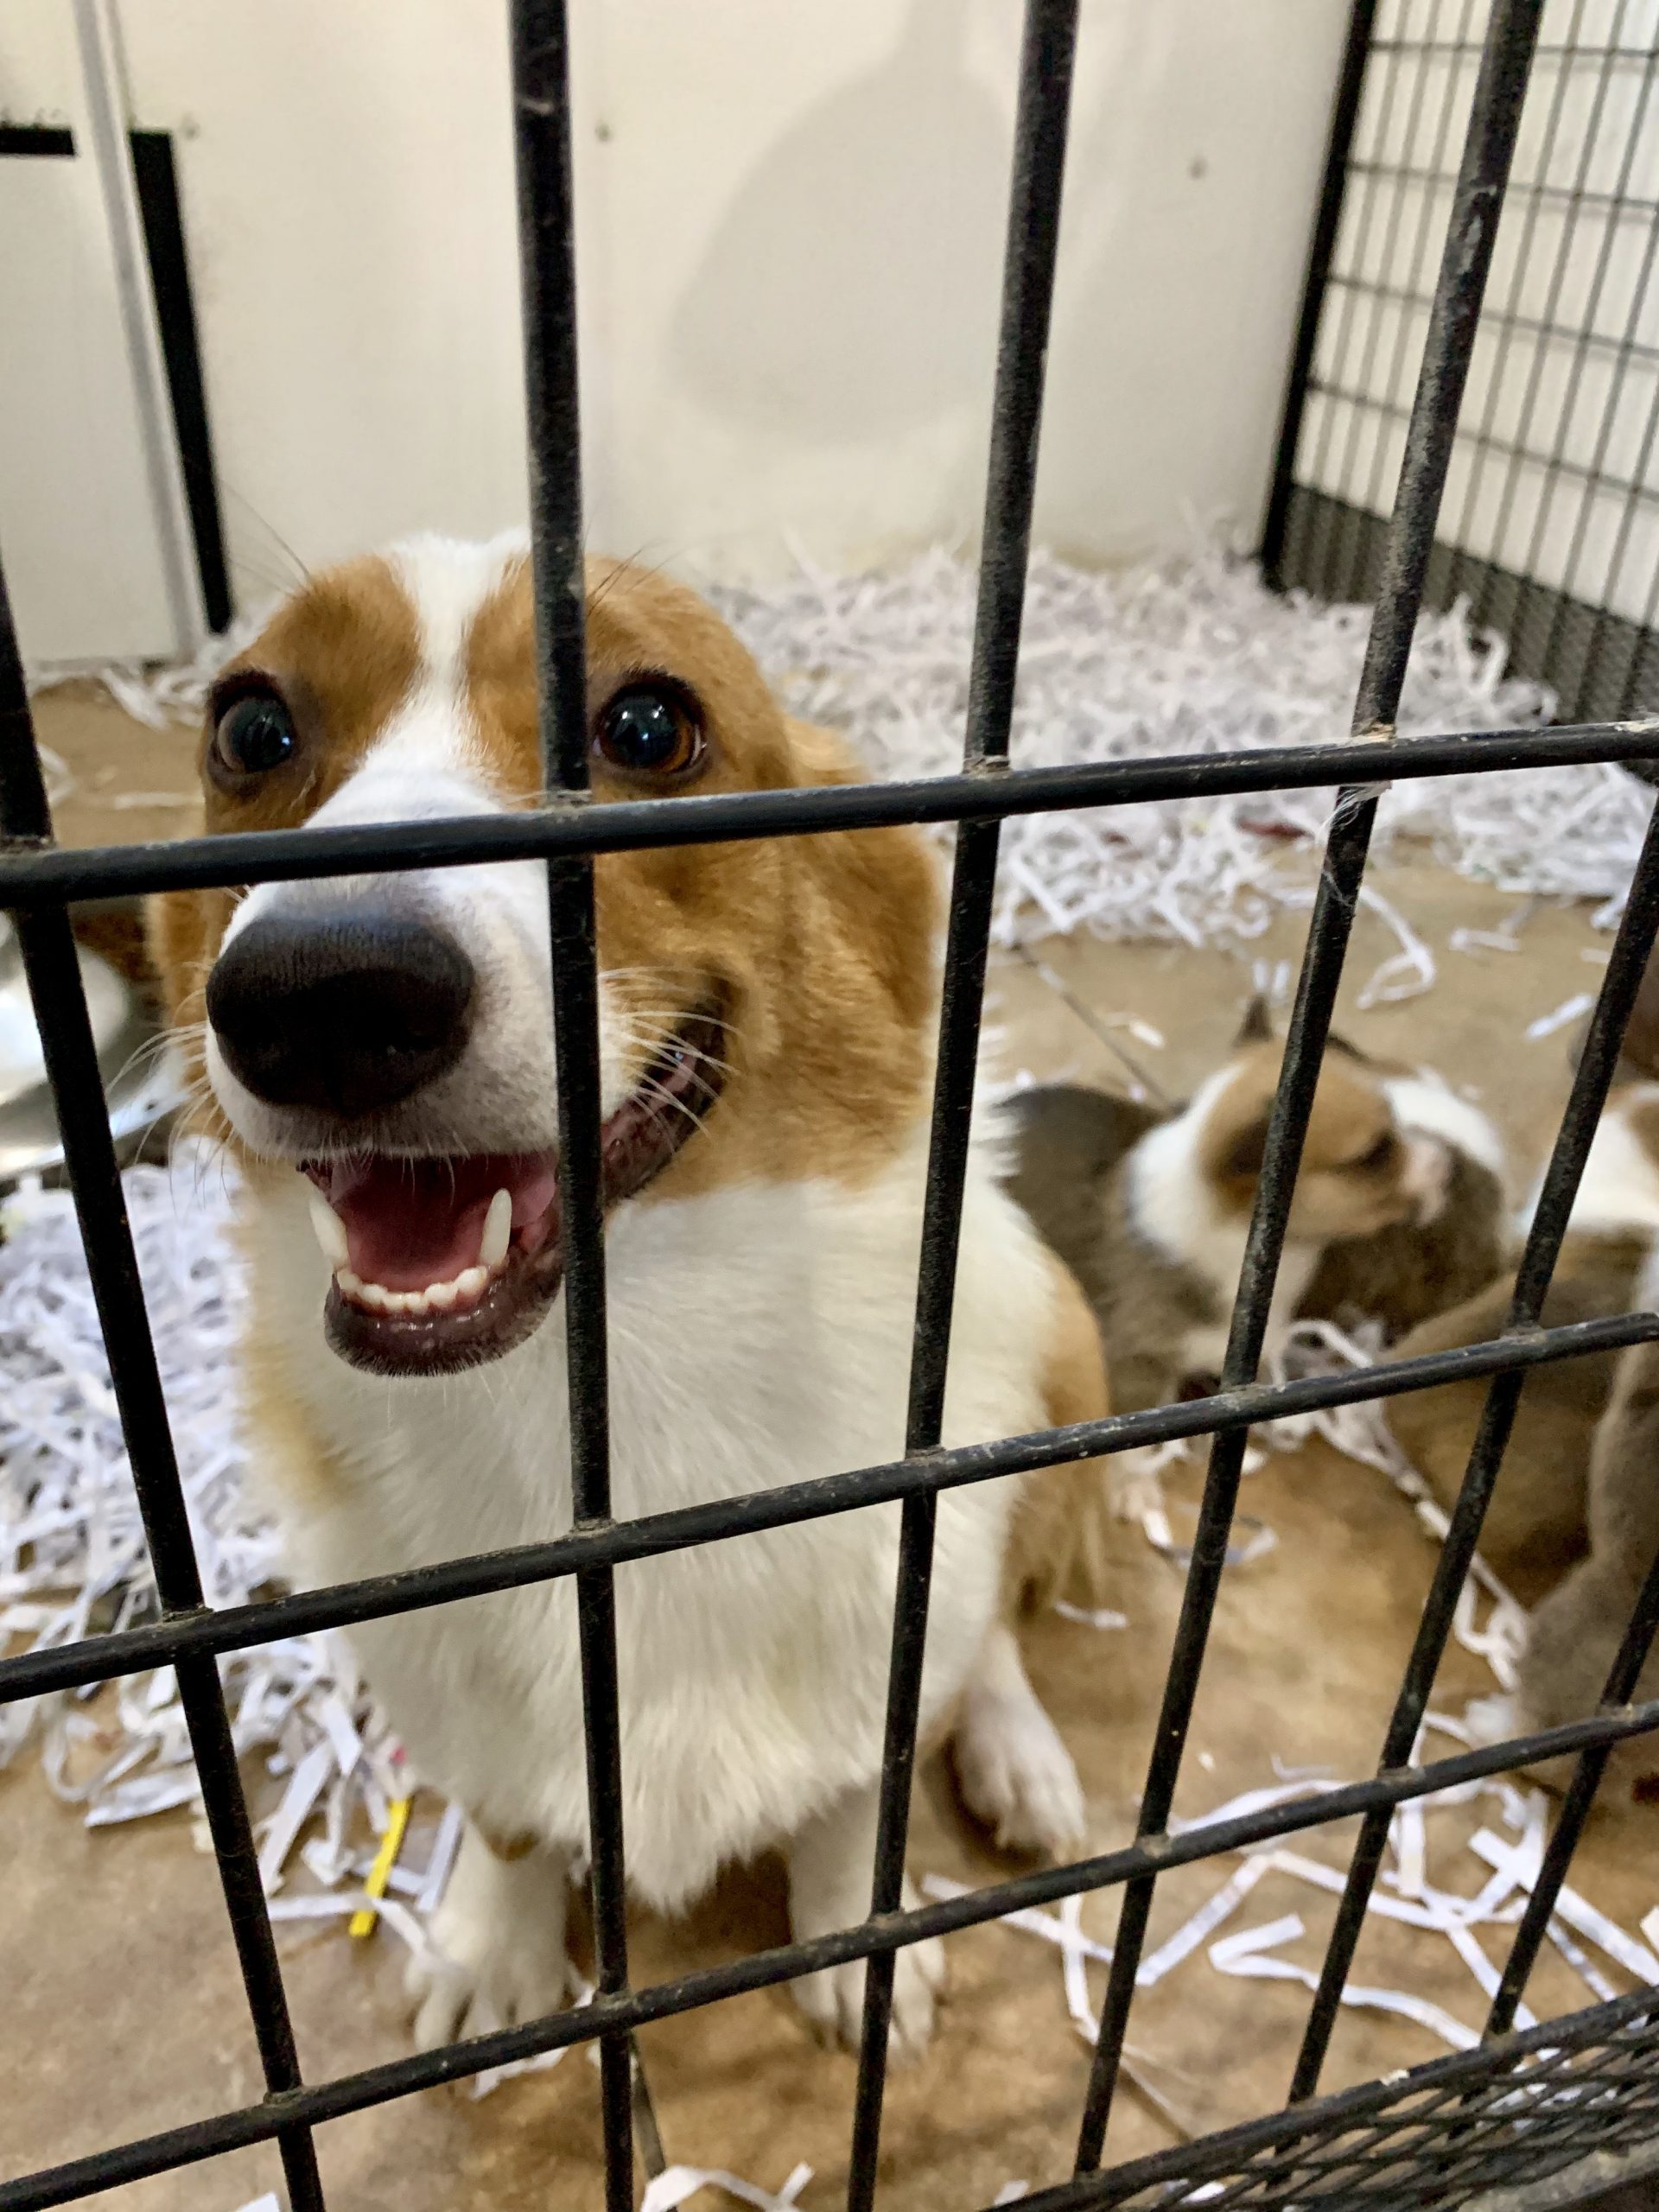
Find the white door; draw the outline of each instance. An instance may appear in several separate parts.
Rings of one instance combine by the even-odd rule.
[[[202,633],[199,595],[143,247],[127,167],[125,102],[103,0],[5,0],[0,29],[0,148],[45,149],[0,152],[0,550],[23,654],[29,664],[170,655],[190,648]],[[67,130],[73,152],[56,151]]]

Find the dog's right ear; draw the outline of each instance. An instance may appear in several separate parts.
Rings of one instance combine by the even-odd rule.
[[[1252,995],[1246,1007],[1241,1026],[1235,1039],[1235,1047],[1272,1041],[1274,1034],[1268,998],[1265,994],[1258,991]]]

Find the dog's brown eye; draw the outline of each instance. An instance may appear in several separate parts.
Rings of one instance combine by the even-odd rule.
[[[1380,1171],[1389,1167],[1395,1156],[1397,1141],[1391,1132],[1384,1132],[1353,1164],[1361,1170]]]
[[[594,740],[596,752],[614,768],[627,773],[662,776],[683,773],[701,759],[704,747],[703,726],[694,700],[676,687],[654,683],[630,686],[615,695],[601,715]]]
[[[297,735],[287,705],[272,691],[249,692],[230,701],[219,717],[212,747],[213,762],[226,778],[236,780],[266,774],[289,759],[298,746]]]

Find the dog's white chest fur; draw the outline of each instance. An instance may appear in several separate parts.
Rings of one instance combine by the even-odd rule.
[[[918,1252],[924,1149],[921,1142],[861,1191],[827,1182],[732,1187],[699,1199],[623,1209],[608,1233],[613,1510],[626,1518],[900,1457]],[[778,1841],[880,1769],[899,1509],[889,1504],[619,1567],[616,1585],[626,1857],[636,1892],[664,1909],[689,1902],[726,1863]],[[293,1191],[261,1205],[252,1237],[264,1304],[279,1343],[295,1348],[289,1379],[341,1475],[286,1516],[300,1573],[319,1582],[429,1562],[563,1534],[571,1522],[563,1303],[527,1344],[493,1365],[450,1379],[383,1381],[351,1370],[323,1348],[319,1316],[326,1279],[296,1174]],[[582,1847],[588,1830],[574,1586],[569,1579],[359,1627],[353,1636],[419,1772],[465,1802],[488,1832]],[[1033,1350],[1047,1339],[1052,1281],[1033,1235],[976,1153],[964,1213],[945,1441],[976,1441],[1043,1427],[1046,1419]],[[957,1694],[995,1617],[1011,1485],[999,1480],[941,1497],[923,1726]]]

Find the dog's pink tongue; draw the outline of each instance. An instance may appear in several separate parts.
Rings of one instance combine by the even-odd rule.
[[[305,1171],[328,1202],[346,1230],[350,1267],[360,1280],[398,1290],[417,1290],[453,1279],[478,1261],[488,1209],[495,1192],[504,1187],[512,1193],[514,1232],[542,1224],[557,1198],[554,1163],[542,1155],[466,1155],[454,1158],[409,1159],[378,1156],[308,1164]]]

